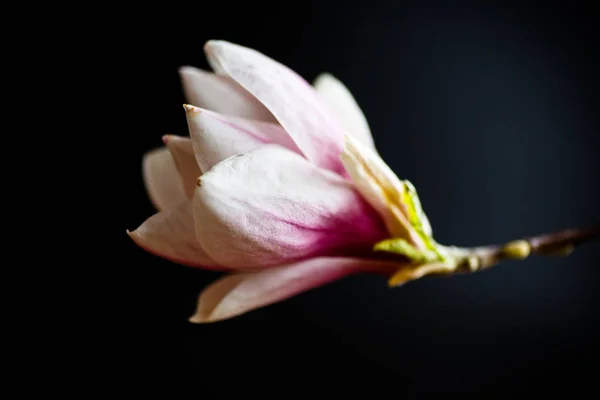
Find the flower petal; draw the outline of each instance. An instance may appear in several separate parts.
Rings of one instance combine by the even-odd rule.
[[[179,264],[194,267],[216,270],[228,270],[220,266],[205,252],[196,238],[191,201],[187,200],[170,209],[161,211],[149,218],[133,232],[126,231],[138,246],[151,253]]]
[[[404,190],[404,186],[399,179],[379,155],[346,133],[344,151],[340,157],[352,180],[358,190],[374,209],[378,211],[392,237],[403,238],[419,249],[425,248],[425,244],[419,235],[412,227],[405,213],[401,208],[401,197]]]
[[[162,147],[148,152],[144,155],[142,163],[142,171],[144,183],[150,199],[154,205],[159,210],[163,210],[175,206],[186,199],[185,193],[181,183],[177,169],[169,149]]]
[[[231,78],[226,76],[221,76],[192,67],[186,66],[179,69],[184,92],[187,102],[198,107],[215,111],[224,114],[258,120],[276,122],[274,117],[253,95],[248,92]]]
[[[275,143],[299,153],[300,151],[284,129],[280,125],[262,121],[250,120],[227,116],[189,105],[184,105],[186,112],[188,127],[198,163],[203,171],[207,171],[217,163],[231,156],[244,153],[268,143]]]
[[[194,197],[194,212],[197,235],[207,253],[221,264],[234,268],[253,268],[277,265],[289,261],[321,255],[327,255],[370,252],[374,243],[387,235],[381,219],[354,189],[351,182],[330,171],[319,168],[294,152],[276,145],[266,145],[242,155],[229,158],[219,163],[202,176]]]
[[[232,274],[216,281],[203,290],[199,297],[197,308],[194,315],[189,320],[193,323],[206,323],[219,321],[235,317],[250,311],[285,300],[291,297],[315,288],[335,281],[352,274],[364,272],[373,272],[388,275],[398,268],[398,264],[390,261],[376,261],[367,259],[322,257],[307,260],[264,270],[254,273],[244,273]]]
[[[221,73],[225,73],[256,97],[276,118],[308,159],[323,168],[345,175],[346,173],[339,159],[343,144],[343,129],[332,115],[328,114],[324,105],[313,87],[291,69],[252,49],[224,41],[209,41],[205,46],[205,51],[211,63]]]
[[[182,185],[187,198],[191,199],[195,190],[197,178],[202,174],[201,170],[196,160],[193,145],[191,139],[174,135],[163,135],[163,141],[169,150],[181,179]]]
[[[363,113],[355,99],[348,88],[331,74],[323,73],[316,78],[313,84],[318,94],[323,101],[330,109],[338,119],[346,132],[354,137],[363,144],[371,148],[375,148],[374,141],[367,121]]]

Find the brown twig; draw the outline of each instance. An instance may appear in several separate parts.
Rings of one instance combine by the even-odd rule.
[[[506,260],[524,259],[533,254],[549,256],[565,256],[569,254],[578,246],[600,236],[600,222],[585,228],[569,229],[552,233],[535,236],[509,242],[502,245],[493,245],[468,249],[459,249],[461,255],[458,264],[458,269],[466,272],[473,272],[487,268]]]

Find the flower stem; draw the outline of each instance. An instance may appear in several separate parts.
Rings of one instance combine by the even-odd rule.
[[[600,235],[600,222],[584,228],[569,229],[547,234],[540,235],[511,241],[502,245],[494,245],[470,248],[454,248],[457,255],[457,271],[469,272],[473,272],[488,268],[506,260],[524,259],[528,257],[532,254],[547,256],[567,256],[578,246],[590,241]]]

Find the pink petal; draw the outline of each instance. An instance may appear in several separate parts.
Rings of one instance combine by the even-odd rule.
[[[142,171],[144,183],[150,199],[154,205],[159,210],[163,210],[174,206],[180,203],[186,199],[185,193],[176,167],[172,156],[167,148],[162,147],[148,152],[144,155],[142,163]]]
[[[189,105],[185,105],[188,127],[198,163],[203,171],[207,171],[215,164],[231,156],[244,153],[268,143],[275,143],[299,153],[300,151],[285,130],[279,125],[267,122],[231,117],[194,107]]]
[[[221,264],[237,269],[263,267],[320,255],[347,254],[370,252],[373,244],[387,236],[382,220],[354,189],[351,183],[333,172],[319,168],[296,153],[276,145],[266,145],[242,155],[229,158],[217,164],[202,176],[194,197],[194,212],[197,235],[207,253]]]
[[[212,65],[221,73],[225,73],[256,97],[277,119],[282,126],[290,135],[306,157],[320,167],[331,170],[345,176],[346,172],[339,159],[343,144],[343,129],[333,116],[329,114],[312,86],[296,73],[283,65],[254,50],[224,41],[209,41],[205,46],[205,51]]]
[[[232,79],[226,76],[221,76],[192,67],[182,67],[179,71],[181,76],[184,93],[188,103],[203,108],[215,111],[224,114],[258,120],[276,122],[274,116],[253,96]]]
[[[367,121],[363,113],[355,99],[348,88],[340,81],[330,74],[325,73],[318,76],[315,80],[313,84],[319,96],[337,118],[340,122],[344,130],[365,145],[374,149],[375,147],[372,135]]]
[[[173,159],[181,180],[182,186],[187,197],[187,198],[191,199],[195,190],[197,178],[202,174],[195,157],[194,150],[191,139],[173,135],[163,135],[163,141],[169,150]]]
[[[217,270],[228,270],[220,266],[205,252],[196,238],[191,201],[185,201],[170,209],[158,212],[149,218],[133,232],[126,231],[138,246],[151,253],[176,263],[192,267]]]
[[[193,323],[206,323],[219,321],[235,317],[250,311],[285,300],[301,293],[330,283],[352,274],[364,272],[373,272],[388,275],[398,268],[398,264],[390,261],[378,261],[354,258],[336,258],[322,257],[272,268],[253,273],[241,273],[229,275],[213,283],[203,290],[199,297],[196,313],[189,320]]]

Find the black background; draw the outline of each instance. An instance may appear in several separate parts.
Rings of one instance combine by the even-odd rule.
[[[311,82],[322,71],[332,72],[350,88],[367,116],[380,154],[399,176],[415,183],[439,243],[459,245],[480,245],[585,224],[599,219],[599,60],[595,30],[596,18],[590,7],[543,6],[465,5],[454,2],[322,2],[311,0],[276,4],[223,2],[211,4],[177,2],[174,14],[162,14],[164,4],[153,8],[153,19],[141,12],[132,23],[135,33],[136,65],[124,73],[133,84],[127,93],[135,128],[123,134],[120,145],[129,157],[122,177],[127,181],[122,204],[125,215],[121,228],[134,229],[154,212],[144,190],[141,175],[141,156],[160,144],[162,134],[188,135],[178,70],[183,64],[208,69],[202,49],[205,40],[221,39],[252,47],[291,67]],[[137,393],[175,399],[196,398],[208,392],[224,394],[241,389],[256,395],[275,390],[284,398],[302,388],[319,393],[319,384],[345,393],[359,386],[401,398],[431,391],[478,391],[492,394],[504,389],[576,387],[593,382],[583,377],[597,368],[599,323],[600,249],[597,242],[583,247],[566,259],[533,258],[520,263],[507,263],[479,274],[441,279],[424,279],[391,291],[381,278],[359,276],[349,278],[231,320],[209,325],[190,325],[186,319],[193,313],[199,292],[220,274],[181,267],[155,257],[136,247],[123,233],[128,263],[144,293],[126,307],[143,318],[142,332],[131,346],[143,345],[143,355],[135,369],[142,376]]]

